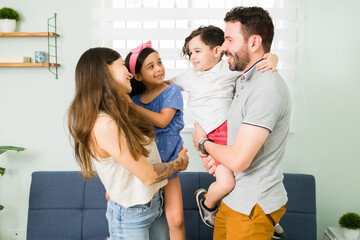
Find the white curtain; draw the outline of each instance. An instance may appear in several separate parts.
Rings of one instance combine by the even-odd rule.
[[[268,10],[273,20],[275,28],[275,34],[271,52],[277,54],[280,60],[278,66],[279,71],[288,84],[292,95],[294,94],[295,71],[300,5],[300,0],[182,0],[97,0],[96,6],[93,10],[93,34],[94,46],[103,46],[110,47],[116,50],[125,58],[128,52],[141,43],[151,40],[154,48],[158,50],[165,66],[167,78],[175,76],[191,66],[181,55],[181,50],[185,38],[195,29],[202,25],[214,25],[224,29],[224,16],[233,6],[259,6]],[[192,120],[185,118],[188,127],[192,124]]]

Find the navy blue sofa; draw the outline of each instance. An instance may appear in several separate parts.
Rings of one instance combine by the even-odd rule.
[[[98,179],[84,181],[80,171],[43,171],[33,173],[30,190],[27,232],[27,240],[104,240],[108,235],[107,221],[105,217],[106,204],[104,187]],[[302,174],[284,174],[284,183],[288,193],[287,211],[280,223],[287,233],[286,239],[295,240],[316,240],[316,213],[315,190],[315,180],[313,176]],[[207,240],[212,239],[212,230],[202,223],[192,194],[199,188],[207,188],[215,179],[206,172],[181,172],[180,177],[184,207],[186,234],[186,240]]]

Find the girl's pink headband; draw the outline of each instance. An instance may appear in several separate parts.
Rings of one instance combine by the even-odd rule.
[[[133,54],[130,56],[129,65],[130,71],[134,76],[135,72],[135,68],[137,60],[138,57],[141,51],[146,48],[152,48],[152,45],[150,39],[148,42],[141,44],[130,52]]]

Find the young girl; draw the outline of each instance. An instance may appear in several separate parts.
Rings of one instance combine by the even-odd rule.
[[[135,108],[137,112],[155,126],[156,141],[162,161],[167,162],[175,159],[184,144],[180,135],[180,130],[184,127],[183,116],[183,102],[181,93],[179,87],[174,84],[168,85],[164,83],[165,69],[161,59],[157,51],[152,48],[150,40],[147,43],[143,44],[131,51],[126,58],[126,65],[134,77],[131,81],[132,85],[132,90],[131,94],[133,101],[137,105]],[[181,188],[177,172],[168,178],[168,184],[164,187],[165,207],[165,212],[169,227],[170,237],[171,240],[180,239],[185,240],[185,232],[183,210]]]
[[[130,80],[132,76],[128,71],[121,56],[116,51],[106,48],[93,48],[85,52],[80,58],[76,67],[76,93],[68,112],[68,123],[69,131],[74,143],[75,156],[85,179],[94,178],[93,164],[95,166],[99,177],[110,197],[107,206],[106,216],[108,220],[110,236],[110,240],[123,239],[149,239],[152,223],[161,216],[163,211],[162,187],[166,185],[168,177],[179,171],[185,170],[188,164],[188,159],[185,149],[177,153],[178,157],[166,163],[162,163],[154,140],[155,134],[152,126],[136,112],[128,94],[131,90]],[[163,233],[161,236],[153,236],[152,239],[168,239]]]

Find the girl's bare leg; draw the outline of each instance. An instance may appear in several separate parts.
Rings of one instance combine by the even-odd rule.
[[[168,184],[164,187],[164,191],[165,211],[167,221],[169,226],[170,240],[185,240],[185,232],[184,219],[183,208],[181,188],[180,184],[179,177],[168,180]]]

